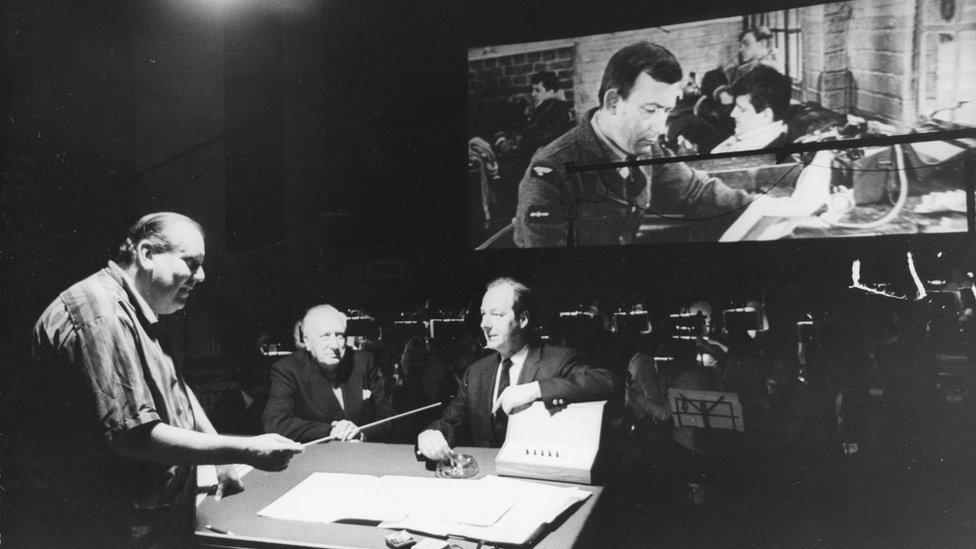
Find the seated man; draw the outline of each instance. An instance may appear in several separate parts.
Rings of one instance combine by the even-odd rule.
[[[599,93],[599,106],[589,112],[577,126],[536,152],[520,184],[513,239],[517,247],[558,247],[570,245],[615,245],[631,243],[636,237],[644,212],[677,213],[699,217],[734,212],[750,201],[750,195],[744,191],[731,189],[720,181],[679,162],[568,173],[566,166],[641,160],[666,156],[659,144],[659,137],[666,132],[667,115],[675,105],[682,76],[681,66],[672,53],[662,46],[642,41],[624,47],[611,56],[605,69]]]
[[[269,399],[263,417],[265,431],[283,434],[300,442],[306,442],[331,435],[340,440],[362,438],[358,426],[393,415],[392,403],[384,391],[377,365],[369,352],[346,349],[346,334],[347,316],[328,304],[310,308],[301,324],[305,348],[272,364],[270,376],[271,383]],[[373,439],[381,438],[389,432],[389,424],[370,429],[368,436]]]
[[[767,26],[763,25],[745,30],[739,35],[740,43],[737,59],[730,65],[726,67],[728,81],[735,82],[756,68],[762,66],[774,68],[781,71],[783,65],[773,44],[773,34]]]
[[[418,436],[418,451],[429,459],[445,461],[449,459],[451,447],[459,441],[461,431],[469,432],[471,445],[483,447],[500,447],[506,435],[507,416],[540,399],[550,408],[575,402],[610,399],[620,386],[615,376],[607,370],[587,364],[574,350],[531,341],[529,329],[531,292],[525,285],[509,278],[501,278],[489,283],[481,305],[481,326],[489,348],[498,352],[472,363],[465,371],[461,386],[441,417]]]
[[[715,147],[711,152],[716,153],[751,150],[782,146],[787,142],[787,126],[785,121],[789,107],[791,82],[789,78],[770,67],[759,65],[736,81],[728,90],[734,98],[734,107],[730,115],[735,123],[735,131],[733,135]]]

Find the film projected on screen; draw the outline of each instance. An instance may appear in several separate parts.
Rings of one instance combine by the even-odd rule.
[[[468,49],[468,230],[472,247],[479,249],[621,245],[684,242],[724,242],[972,232],[972,177],[976,164],[976,0],[855,0],[546,41],[475,45]]]

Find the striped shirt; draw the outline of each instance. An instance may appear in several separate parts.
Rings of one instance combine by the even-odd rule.
[[[193,523],[193,499],[196,482],[195,468],[125,458],[112,451],[109,442],[142,426],[160,422],[184,429],[196,430],[188,388],[159,342],[158,318],[135,289],[127,274],[112,261],[107,267],[61,293],[42,314],[35,327],[32,344],[36,362],[22,388],[31,394],[33,411],[25,411],[18,417],[40,437],[23,447],[38,469],[27,476],[35,483],[29,494],[43,503],[33,509],[59,516],[57,526],[65,529],[80,528],[77,534],[95,535],[120,546],[148,546],[166,536],[187,534]],[[38,477],[46,475],[56,478],[42,483]]]

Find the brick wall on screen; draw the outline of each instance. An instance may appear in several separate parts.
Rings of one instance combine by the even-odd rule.
[[[686,79],[689,71],[695,71],[699,82],[702,75],[709,70],[725,64],[736,56],[738,45],[738,35],[742,29],[742,21],[739,17],[669,26],[666,31],[659,28],[653,28],[615,33],[579,39],[576,48],[576,117],[599,104],[598,92],[604,69],[610,57],[620,48],[640,40],[645,40],[662,45],[670,50],[680,62]]]
[[[498,113],[504,111],[504,105],[511,99],[522,98],[527,104],[531,102],[529,95],[531,88],[530,78],[533,74],[543,71],[550,71],[557,75],[566,100],[572,102],[574,98],[574,48],[569,46],[540,51],[531,51],[510,55],[471,60],[468,64],[468,81],[469,109],[477,113]],[[498,121],[490,121],[488,125],[496,125]]]
[[[821,5],[805,8],[802,15],[803,65],[804,69],[800,85],[802,100],[818,103],[827,108],[842,113],[848,112],[856,100],[850,95],[855,92],[849,68],[848,51],[852,11],[851,2],[841,2],[835,4]]]
[[[853,113],[897,124],[914,119],[914,91],[912,87],[912,46],[915,11],[914,2],[903,0],[853,0],[804,8],[802,27],[804,48],[804,72],[801,87],[803,100],[817,102],[833,111]]]
[[[858,112],[892,122],[911,121],[914,117],[914,101],[915,93],[912,87],[912,64],[915,3],[903,0],[852,1],[851,25],[848,51],[851,75],[856,85],[855,105]]]

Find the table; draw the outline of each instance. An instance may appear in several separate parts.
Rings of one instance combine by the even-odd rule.
[[[216,502],[211,495],[198,507],[198,526],[196,540],[201,547],[221,548],[240,547],[286,547],[343,548],[347,547],[386,548],[384,537],[392,531],[365,524],[313,523],[281,520],[258,516],[258,511],[277,499],[314,472],[322,472],[383,475],[434,476],[434,472],[426,470],[424,463],[415,460],[413,445],[369,443],[347,443],[332,442],[308,447],[304,453],[293,458],[287,471],[275,473],[253,470],[244,477],[245,491]],[[602,490],[595,486],[579,486],[594,494],[585,501],[572,507],[555,522],[552,527],[534,547],[560,549],[571,547],[583,532]],[[458,448],[459,452],[473,454],[479,465],[479,477],[494,473],[494,458],[499,450],[484,448]],[[207,524],[234,533],[229,537],[213,533],[204,528]],[[471,541],[451,538],[451,542],[466,548],[474,548],[477,544]],[[549,483],[554,485],[569,486],[563,483]]]

